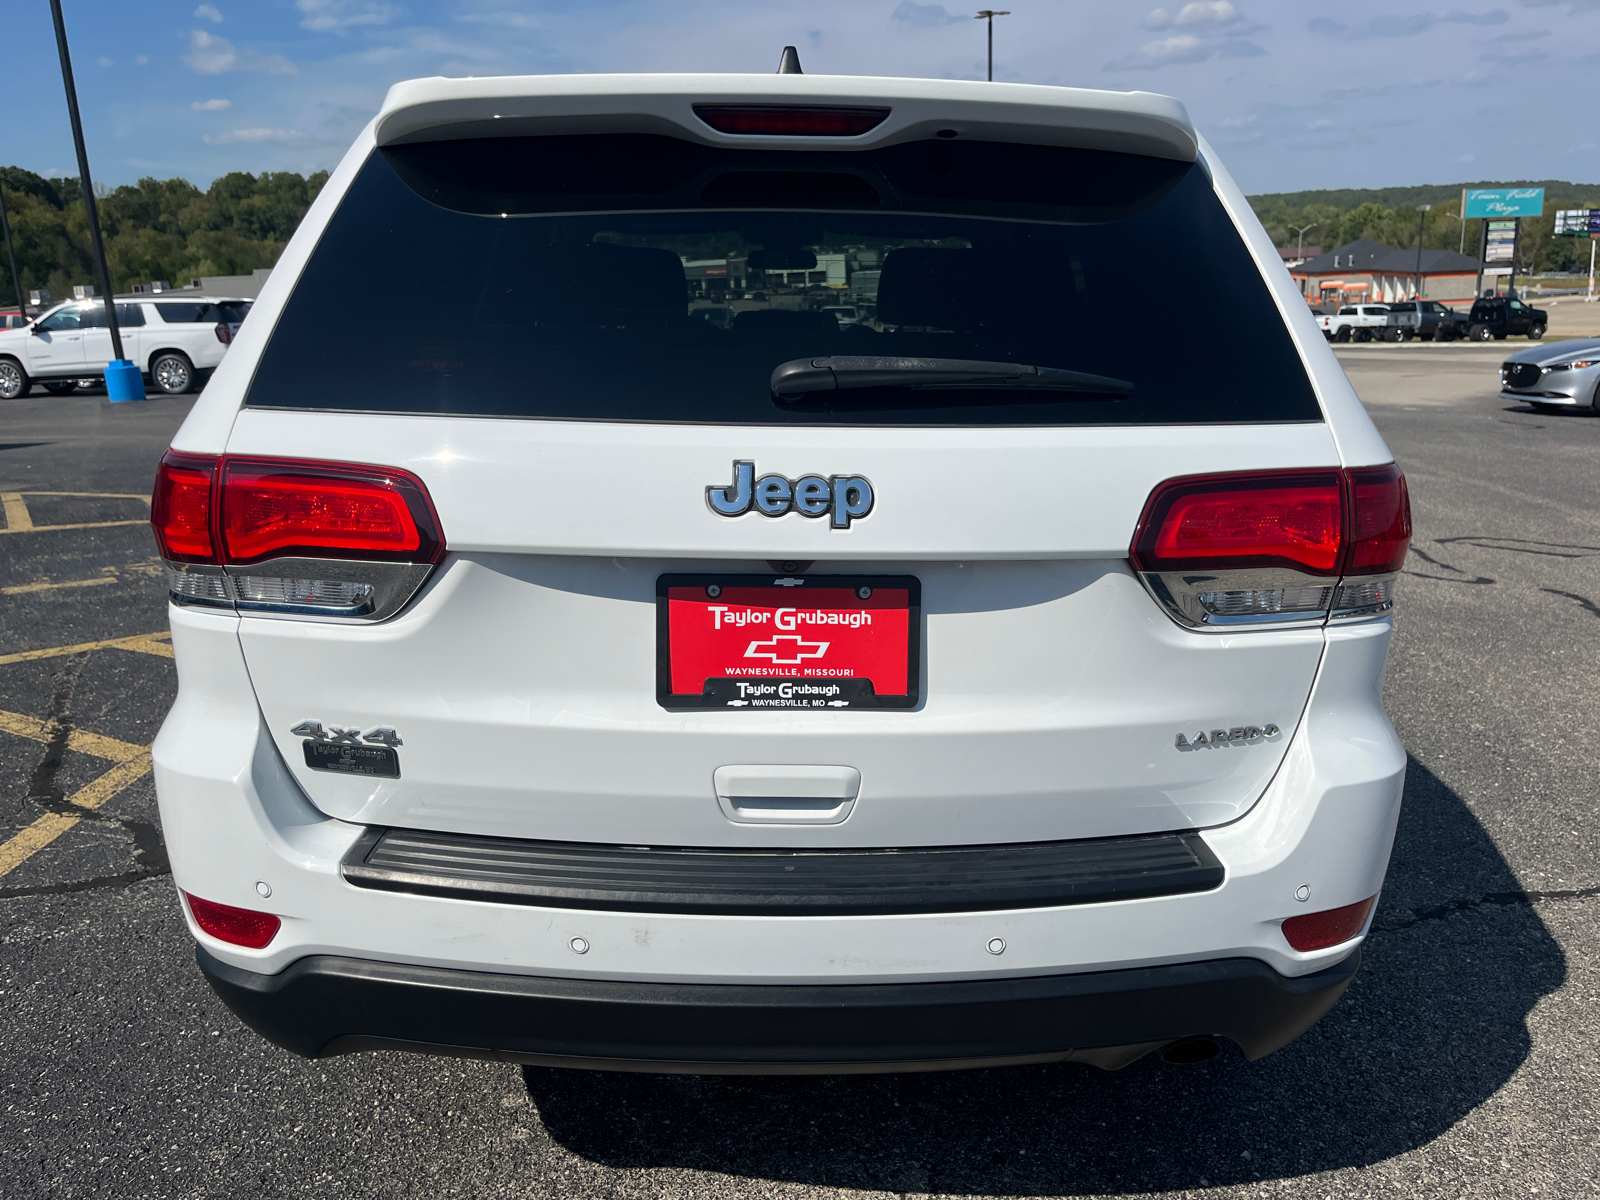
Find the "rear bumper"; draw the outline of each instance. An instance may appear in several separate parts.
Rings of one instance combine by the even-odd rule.
[[[1072,1060],[1115,1070],[1168,1043],[1203,1035],[1229,1038],[1254,1060],[1293,1041],[1330,1009],[1348,986],[1361,961],[1359,947],[1335,965],[1292,979],[1251,958],[1028,978],[868,985],[744,985],[649,983],[529,977],[317,955],[300,959],[273,976],[228,966],[200,947],[198,963],[219,996],[251,1028],[282,1047],[311,1058],[387,1047],[555,1066],[659,1072],[720,1073],[835,1073],[927,1070]]]

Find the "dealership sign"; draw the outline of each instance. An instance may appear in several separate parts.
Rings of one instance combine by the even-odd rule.
[[[1544,188],[1468,189],[1464,216],[1468,218],[1507,218],[1543,215]]]

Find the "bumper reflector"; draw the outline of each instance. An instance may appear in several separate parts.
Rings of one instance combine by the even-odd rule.
[[[1282,922],[1282,931],[1287,941],[1296,951],[1307,952],[1335,946],[1356,937],[1365,926],[1376,898],[1372,897],[1363,901],[1338,908],[1289,918]]]
[[[251,949],[263,949],[272,941],[281,926],[281,919],[276,915],[238,908],[198,898],[186,892],[181,892],[196,923],[205,933],[221,941]]]

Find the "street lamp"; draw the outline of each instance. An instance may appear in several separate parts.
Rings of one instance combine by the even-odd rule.
[[[108,399],[114,402],[145,399],[141,375],[136,365],[125,358],[116,316],[114,295],[112,291],[83,134],[60,0],[50,0],[71,126],[74,138],[85,205],[86,220],[100,288],[104,295],[105,314],[114,356],[104,372]]]
[[[1417,210],[1419,214],[1419,228],[1416,261],[1416,280],[1414,290],[1414,299],[1420,302],[1422,282],[1422,259],[1423,237],[1425,222],[1425,214],[1431,210],[1431,205],[1418,205]]]
[[[974,19],[988,20],[988,81],[993,81],[993,18],[997,16],[1011,15],[1009,10],[993,10],[985,9],[978,12]]]
[[[1302,227],[1292,227],[1297,233],[1297,258],[1303,259],[1303,241],[1304,233],[1308,231],[1312,228],[1318,227],[1318,223],[1314,222]]]

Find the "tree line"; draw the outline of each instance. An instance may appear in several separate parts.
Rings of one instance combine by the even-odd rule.
[[[163,279],[178,287],[199,276],[239,274],[274,265],[301,218],[328,178],[326,170],[305,177],[292,172],[231,173],[218,177],[204,192],[182,178],[139,180],[137,184],[97,190],[97,203],[113,289],[125,293],[136,283]],[[71,296],[73,285],[94,284],[94,274],[80,184],[76,178],[49,179],[15,166],[0,168],[0,179],[24,292],[44,288],[57,300]],[[0,261],[0,298],[16,303],[8,265]]]
[[[1586,239],[1553,236],[1555,213],[1558,209],[1600,208],[1600,186],[1557,181],[1536,181],[1510,184],[1480,183],[1381,189],[1347,189],[1259,195],[1247,199],[1277,246],[1295,248],[1300,227],[1315,225],[1305,233],[1304,245],[1330,250],[1364,237],[1399,248],[1415,248],[1419,240],[1419,204],[1432,204],[1431,210],[1420,217],[1423,248],[1462,249],[1461,194],[1463,188],[1542,187],[1546,190],[1543,216],[1524,219],[1517,270],[1537,273],[1588,269],[1590,248]],[[1465,253],[1478,255],[1483,222],[1470,217],[1465,223]]]

